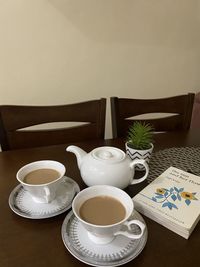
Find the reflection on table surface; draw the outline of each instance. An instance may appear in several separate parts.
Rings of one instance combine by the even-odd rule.
[[[16,174],[17,170],[27,163],[38,160],[47,159],[57,160],[64,164],[66,168],[66,175],[75,180],[81,189],[86,188],[81,178],[76,159],[74,154],[66,152],[66,148],[69,144],[62,145],[4,152],[0,153],[0,208],[1,212],[0,229],[0,266],[4,267],[23,266],[35,267],[52,266],[87,266],[70,254],[64,246],[61,236],[61,227],[68,211],[55,217],[38,220],[33,220],[21,217],[12,212],[8,204],[8,199],[11,192],[18,184],[16,178]],[[126,264],[126,266],[144,266],[157,266],[161,264],[163,266],[198,266],[199,262],[200,232],[200,225],[198,224],[188,241],[183,238],[153,221],[143,216],[147,225],[148,231],[148,238],[147,243],[142,253],[133,260]],[[191,130],[190,132],[174,133],[163,133],[155,135],[155,149],[154,153],[163,149],[177,147],[196,147],[200,146],[200,130]],[[106,145],[119,147],[124,150],[124,139],[108,140],[92,140],[88,142],[80,143],[76,144],[88,152],[96,147]],[[144,182],[138,185],[129,186],[126,190],[132,197],[148,183]]]

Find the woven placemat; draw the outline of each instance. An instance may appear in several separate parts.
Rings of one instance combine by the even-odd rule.
[[[183,170],[200,176],[200,147],[182,147],[180,148],[175,147],[167,149],[166,149],[153,153],[150,160],[149,165],[149,166],[150,171],[147,180],[149,183],[155,179],[157,177],[169,167],[172,166]]]

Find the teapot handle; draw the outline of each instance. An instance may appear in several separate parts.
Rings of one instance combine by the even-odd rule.
[[[137,184],[144,181],[147,177],[149,173],[149,167],[145,160],[143,159],[137,159],[133,160],[130,164],[130,166],[132,169],[136,166],[134,165],[141,164],[144,166],[145,170],[145,175],[142,177],[138,179],[134,179],[134,178],[132,179],[131,184]]]

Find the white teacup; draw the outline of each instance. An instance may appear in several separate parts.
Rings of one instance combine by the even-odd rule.
[[[125,192],[119,188],[107,185],[95,185],[97,186],[92,186],[85,189],[79,192],[74,199],[72,203],[72,209],[74,213],[78,220],[82,223],[83,227],[87,230],[89,238],[96,244],[106,244],[110,242],[118,235],[123,235],[131,239],[139,239],[143,234],[145,229],[145,225],[141,221],[137,220],[128,220],[134,211],[134,205],[132,200],[130,196]],[[113,224],[103,225],[96,224],[90,223],[83,219],[80,215],[80,209],[84,202],[85,202],[89,199],[93,198],[99,196],[104,196],[113,198],[117,200],[122,204],[125,209],[125,216],[118,222]],[[139,226],[140,230],[140,234],[134,233],[131,229],[131,225],[135,225]],[[98,211],[98,208],[95,209]]]
[[[59,162],[51,160],[43,160],[39,161],[36,161],[28,164],[19,169],[19,170],[16,175],[18,181],[21,183],[25,190],[27,190],[30,194],[33,200],[38,203],[50,203],[56,196],[56,191],[62,180],[64,176],[66,170],[64,165]],[[41,183],[35,184],[33,184],[25,182],[25,176],[29,174],[33,171],[38,170],[40,169],[49,169],[57,171],[58,175],[53,181],[48,182],[40,184]]]

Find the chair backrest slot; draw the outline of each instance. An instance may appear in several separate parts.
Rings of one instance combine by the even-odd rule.
[[[132,125],[135,120],[143,121],[152,124],[156,132],[176,131],[183,130],[188,130],[190,127],[193,105],[195,93],[189,93],[185,95],[179,95],[171,97],[162,98],[154,99],[136,99],[112,97],[110,97],[111,105],[111,113],[113,137],[123,137],[127,136],[128,129],[130,125]],[[149,116],[150,114],[154,115],[156,114],[157,116],[150,118]],[[148,118],[145,118],[145,115],[148,115]],[[140,116],[139,120],[136,116]],[[160,118],[158,115],[160,114]],[[161,115],[164,114],[164,116]]]
[[[102,98],[100,99],[87,101],[78,103],[56,106],[36,106],[4,105],[0,106],[0,139],[2,150],[8,150],[22,148],[34,147],[82,141],[92,139],[104,139],[105,131],[106,100],[107,99]],[[60,123],[60,127],[51,127],[52,122],[53,124]],[[45,128],[45,124],[49,124],[49,127]],[[68,123],[68,126],[64,125]]]

